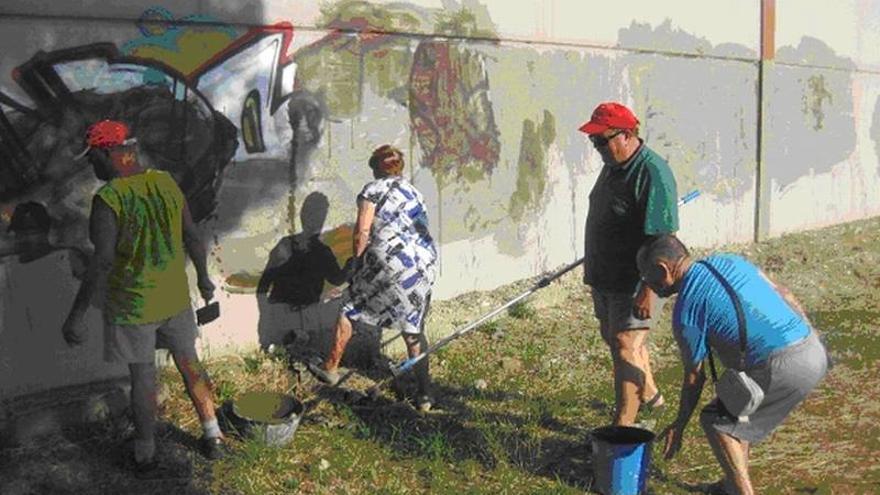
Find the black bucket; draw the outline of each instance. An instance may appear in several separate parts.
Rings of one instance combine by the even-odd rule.
[[[304,409],[303,404],[292,396],[285,394],[270,392],[249,392],[244,394],[235,402],[231,400],[226,401],[218,411],[218,420],[222,430],[226,433],[243,438],[256,438],[271,446],[283,446],[290,442],[300,422]]]

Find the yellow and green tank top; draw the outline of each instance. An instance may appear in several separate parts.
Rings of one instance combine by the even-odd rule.
[[[97,195],[115,212],[118,232],[115,257],[108,281],[107,296],[104,312],[107,320],[117,324],[139,324],[157,322],[175,315],[190,305],[183,236],[182,214],[185,202],[183,194],[174,179],[166,171],[148,170],[143,173],[114,179],[99,189]]]

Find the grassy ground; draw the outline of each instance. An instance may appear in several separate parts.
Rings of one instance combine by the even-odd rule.
[[[404,399],[411,387],[407,382],[371,401],[357,394],[372,385],[369,370],[357,374],[340,389],[327,389],[289,368],[283,356],[251,355],[227,357],[207,363],[223,400],[249,390],[289,391],[311,406],[290,446],[271,448],[255,440],[232,442],[232,456],[211,465],[193,451],[199,427],[173,368],[161,378],[170,391],[163,407],[163,450],[192,464],[192,478],[183,486],[159,482],[143,485],[129,477],[124,459],[130,446],[121,441],[126,433],[113,425],[93,426],[32,447],[0,452],[0,493],[82,493],[88,491],[114,493],[233,493],[256,494],[295,493],[511,493],[581,493],[592,485],[591,465],[585,435],[589,430],[608,423],[613,407],[609,353],[599,337],[590,301],[576,270],[514,311],[448,346],[431,362],[439,403],[433,412],[419,415]],[[880,333],[880,217],[753,245],[727,246],[725,250],[744,254],[796,294],[826,338],[838,363],[814,394],[768,440],[753,449],[752,476],[759,493],[834,494],[880,493]],[[721,475],[695,419],[687,430],[684,449],[671,463],[655,457],[650,487],[657,494],[700,493],[702,485]],[[669,406],[641,418],[658,431],[674,417],[681,371],[665,310],[665,320],[651,339],[653,365]],[[436,304],[429,323],[435,328],[448,328],[467,322],[530,287],[529,281]]]

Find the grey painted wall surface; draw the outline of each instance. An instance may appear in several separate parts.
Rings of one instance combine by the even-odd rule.
[[[5,226],[16,203],[31,199],[45,202],[56,221],[51,238],[87,247],[84,225],[96,180],[72,162],[87,120],[122,114],[159,143],[165,138],[186,155],[187,164],[171,156],[168,166],[215,171],[222,180],[203,179],[216,193],[205,199],[203,229],[211,241],[210,269],[221,287],[222,318],[204,329],[204,350],[249,346],[297,329],[314,333],[331,324],[337,301],[314,301],[301,318],[274,317],[288,309],[268,306],[253,293],[272,253],[308,219],[324,219],[322,240],[342,262],[347,258],[357,193],[370,176],[365,162],[372,148],[389,141],[407,152],[407,174],[426,197],[433,233],[441,248],[441,276],[435,288],[438,299],[494,287],[557,267],[581,255],[588,194],[602,163],[578,128],[598,102],[617,99],[631,106],[642,121],[645,142],[670,162],[681,193],[698,188],[703,196],[681,211],[681,237],[691,244],[706,246],[753,239],[757,204],[763,209],[772,235],[879,214],[880,76],[873,68],[877,58],[864,46],[880,13],[855,0],[833,7],[853,14],[853,32],[812,30],[787,0],[778,2],[780,34],[776,60],[765,67],[763,165],[768,195],[756,202],[759,2],[726,0],[707,10],[702,2],[681,1],[664,10],[645,0],[635,17],[598,16],[597,4],[559,0],[462,2],[424,0],[400,3],[339,1],[320,8],[313,2],[238,2],[222,1],[93,3],[6,0],[0,10],[0,89],[7,98],[0,104],[13,129],[3,134],[7,174],[24,174],[21,187],[5,186],[0,215]],[[63,63],[54,69],[74,97],[46,96],[13,71],[39,53],[71,49],[90,53],[92,63]],[[84,46],[108,42],[123,56],[137,57],[136,69],[121,72],[98,62]],[[187,131],[161,127],[171,100],[188,102]],[[0,329],[0,340],[41,331],[61,341],[60,332],[21,320]],[[303,198],[317,191],[330,201],[327,211],[304,211]],[[2,272],[5,299],[18,290],[8,268]],[[76,351],[83,362],[101,359],[98,346]],[[21,171],[23,149],[40,174],[34,178]],[[292,43],[284,52],[289,30],[265,27],[281,21],[292,24]],[[15,244],[3,227],[4,250]],[[62,384],[47,375],[46,386]],[[149,92],[166,88],[170,97]]]

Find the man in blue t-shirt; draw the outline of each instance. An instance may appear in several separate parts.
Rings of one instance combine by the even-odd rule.
[[[680,450],[684,430],[698,402],[705,380],[703,361],[713,351],[726,367],[743,371],[761,387],[766,397],[745,422],[731,416],[717,398],[702,410],[700,420],[714,453],[725,473],[725,479],[718,483],[718,488],[728,493],[753,494],[748,471],[749,445],[764,440],[817,385],[827,371],[828,359],[826,351],[794,297],[784,288],[773,283],[755,266],[739,256],[726,254],[713,255],[694,262],[683,244],[674,236],[661,236],[647,242],[637,253],[637,262],[643,281],[662,297],[678,294],[673,313],[673,331],[681,352],[685,372],[677,418],[663,433],[667,460]],[[746,335],[745,366],[741,366],[740,329],[734,302],[719,277],[724,279],[740,302],[744,314]]]

